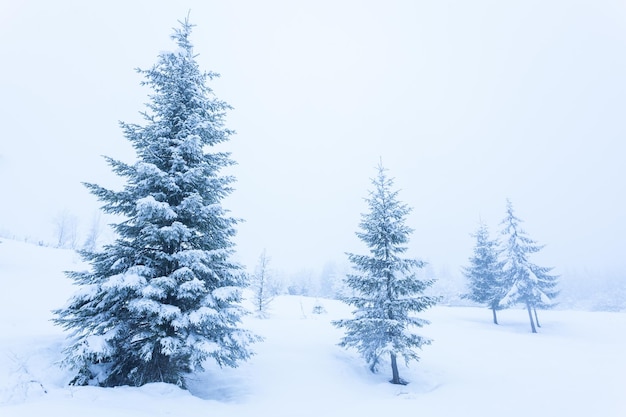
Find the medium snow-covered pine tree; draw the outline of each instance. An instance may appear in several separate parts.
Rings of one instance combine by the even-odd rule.
[[[251,355],[249,344],[258,338],[239,326],[244,312],[239,303],[245,279],[241,266],[230,260],[234,246],[231,240],[237,220],[229,216],[220,202],[231,192],[232,177],[220,175],[221,169],[233,163],[228,153],[214,151],[214,145],[227,141],[232,132],[224,127],[223,119],[229,106],[215,97],[207,82],[218,74],[200,72],[189,38],[192,26],[186,19],[171,35],[177,46],[176,52],[162,52],[152,69],[138,71],[146,77],[142,84],[153,89],[145,116],[145,125],[121,124],[126,138],[131,142],[137,154],[137,162],[131,165],[107,157],[114,172],[126,180],[122,191],[113,191],[94,184],[85,184],[103,203],[102,211],[122,216],[122,222],[113,225],[118,238],[99,253],[82,252],[91,265],[91,271],[67,273],[80,288],[64,308],[56,310],[55,323],[71,331],[66,363],[79,370],[73,384],[99,384],[104,386],[141,385],[152,382],[174,383],[184,387],[186,374],[202,369],[204,361],[212,358],[221,366],[234,366]]]
[[[473,256],[469,258],[469,266],[463,268],[463,272],[469,283],[469,293],[464,295],[463,298],[469,299],[477,303],[483,304],[492,310],[494,324],[498,324],[496,311],[502,308],[500,302],[504,296],[507,290],[504,285],[503,274],[503,262],[499,260],[499,251],[498,241],[490,239],[489,231],[486,225],[481,221],[477,230],[472,236],[476,239]]]
[[[554,305],[554,299],[558,295],[557,286],[558,276],[549,274],[553,268],[537,266],[528,259],[533,254],[539,252],[543,247],[530,238],[520,226],[521,220],[515,216],[511,201],[507,199],[507,214],[501,223],[502,227],[501,233],[505,236],[506,240],[504,244],[504,270],[503,274],[507,287],[507,291],[500,304],[504,306],[520,303],[525,305],[528,312],[532,334],[537,332],[535,324],[537,317],[536,308],[548,308]],[[533,309],[535,314],[533,319]]]
[[[343,297],[343,301],[356,308],[351,319],[333,321],[334,325],[346,330],[339,346],[356,348],[375,373],[383,356],[389,355],[392,371],[392,384],[404,384],[398,373],[397,356],[402,357],[407,364],[410,360],[419,360],[416,350],[427,344],[431,344],[431,340],[416,334],[413,329],[429,324],[426,320],[416,317],[413,313],[422,311],[436,304],[438,298],[424,295],[424,290],[432,284],[433,280],[421,280],[416,277],[416,269],[425,266],[422,261],[403,257],[412,230],[404,224],[411,209],[397,200],[398,192],[392,190],[393,180],[388,177],[381,163],[378,167],[378,175],[372,182],[374,189],[366,200],[369,206],[369,212],[362,215],[361,230],[357,235],[369,248],[369,255],[347,254],[355,273],[346,276],[346,284],[352,290],[353,296]]]

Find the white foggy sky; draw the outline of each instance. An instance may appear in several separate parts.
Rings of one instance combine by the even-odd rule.
[[[470,255],[479,215],[496,234],[505,209],[505,199],[509,197],[530,236],[546,246],[536,260],[561,272],[573,269],[625,271],[626,221],[624,214],[626,171],[626,4],[622,1],[325,1],[4,1],[0,1],[0,113],[3,127],[0,145],[0,230],[51,240],[53,217],[64,208],[78,215],[85,229],[98,203],[80,184],[84,180],[116,189],[119,182],[100,155],[128,161],[134,157],[116,122],[138,122],[149,92],[133,69],[154,64],[160,51],[173,48],[170,31],[191,9],[191,20],[196,26],[192,38],[201,68],[222,74],[210,87],[234,108],[227,116],[226,126],[238,132],[226,146],[238,164],[231,172],[237,177],[236,190],[224,204],[245,221],[238,227],[237,250],[242,262],[252,267],[264,247],[276,269],[319,269],[328,260],[345,261],[344,251],[364,251],[355,234],[379,156],[400,189],[400,199],[414,208],[408,224],[415,229],[408,253],[456,273]]]

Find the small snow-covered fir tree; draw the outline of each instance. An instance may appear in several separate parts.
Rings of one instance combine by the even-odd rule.
[[[507,291],[500,303],[503,307],[518,303],[524,304],[528,312],[532,334],[537,332],[535,322],[537,318],[536,308],[549,308],[555,304],[554,299],[558,295],[557,286],[558,276],[549,274],[553,268],[537,266],[528,259],[533,254],[539,252],[543,247],[530,238],[520,226],[521,220],[515,216],[511,201],[507,199],[507,213],[501,224],[503,228],[501,232],[505,237],[504,248],[504,277],[507,287]],[[535,315],[533,319],[533,310]]]
[[[497,240],[490,240],[489,231],[486,225],[481,221],[477,230],[472,236],[476,239],[473,256],[469,258],[469,266],[463,268],[463,273],[469,282],[469,290],[468,294],[463,295],[463,298],[469,299],[477,303],[485,305],[492,310],[494,324],[498,324],[497,317],[497,310],[501,309],[500,302],[504,296],[507,290],[503,278],[503,262],[499,260],[499,245]]]
[[[228,153],[214,152],[213,146],[228,140],[232,132],[224,127],[223,119],[230,106],[216,98],[206,83],[218,74],[200,72],[189,38],[192,26],[186,19],[171,35],[177,46],[176,52],[161,52],[155,67],[138,71],[146,77],[143,83],[153,90],[145,117],[146,125],[122,124],[124,134],[136,150],[137,162],[131,165],[107,157],[114,172],[127,180],[122,191],[112,191],[95,184],[85,184],[103,203],[104,212],[122,216],[124,220],[114,226],[118,238],[99,253],[83,252],[84,257],[91,263],[91,271],[67,273],[80,288],[64,308],[56,310],[55,323],[71,331],[71,343],[67,350],[66,362],[79,370],[73,384],[99,384],[104,386],[141,385],[152,382],[174,383],[184,387],[186,374],[202,369],[204,361],[212,358],[221,366],[235,366],[250,356],[249,344],[257,338],[239,326],[244,311],[240,306],[240,293],[245,281],[241,266],[231,260],[236,219],[230,217],[220,202],[231,192],[233,178],[219,174],[221,169],[233,163]]]
[[[361,230],[357,235],[369,248],[369,255],[347,254],[355,273],[346,276],[346,283],[353,293],[342,300],[355,307],[352,318],[332,322],[346,331],[339,346],[356,348],[367,362],[374,373],[377,369],[382,356],[388,354],[391,360],[392,376],[391,384],[406,384],[400,377],[397,365],[397,356],[402,357],[407,363],[411,360],[419,360],[416,350],[424,345],[430,344],[431,340],[416,334],[413,330],[429,323],[425,320],[417,317],[413,313],[422,311],[436,304],[438,298],[424,295],[424,290],[432,284],[433,280],[421,280],[416,277],[416,268],[424,267],[424,262],[403,257],[412,229],[405,225],[406,217],[411,209],[397,200],[398,192],[392,190],[393,180],[387,177],[385,170],[380,163],[377,177],[372,180],[374,189],[366,200],[369,206],[369,212],[362,215]]]

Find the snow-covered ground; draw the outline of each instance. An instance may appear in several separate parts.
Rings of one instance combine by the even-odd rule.
[[[423,349],[421,361],[401,370],[401,376],[411,382],[406,387],[388,384],[390,373],[385,367],[380,374],[372,374],[357,354],[336,347],[342,333],[330,324],[331,320],[349,315],[350,308],[336,301],[284,295],[273,301],[270,319],[246,318],[245,325],[266,339],[255,346],[256,356],[236,369],[220,369],[210,364],[205,373],[193,376],[189,392],[167,384],[151,384],[138,388],[71,387],[67,385],[73,374],[58,365],[64,343],[64,333],[50,322],[51,309],[61,307],[74,289],[61,271],[85,268],[78,256],[71,251],[41,247],[0,238],[0,316],[0,417],[23,416],[186,416],[355,416],[406,415],[437,416],[588,416],[617,417],[626,415],[626,313],[559,311],[540,312],[541,328],[538,334],[530,334],[526,311],[517,309],[500,312],[500,326],[491,325],[491,313],[487,309],[463,307],[436,307],[422,315],[433,323],[421,332],[435,340]],[[312,314],[317,301],[324,306],[328,313]]]

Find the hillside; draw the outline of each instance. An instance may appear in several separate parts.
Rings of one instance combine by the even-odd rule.
[[[239,416],[367,416],[390,415],[457,416],[623,416],[626,409],[626,334],[626,313],[555,311],[540,312],[542,327],[539,334],[530,334],[524,310],[514,309],[500,312],[500,327],[490,324],[490,313],[487,309],[467,307],[436,307],[423,315],[433,323],[421,332],[435,340],[421,352],[421,361],[401,369],[401,376],[411,382],[406,387],[388,384],[388,370],[373,375],[356,354],[335,346],[342,334],[329,324],[331,320],[349,315],[349,308],[338,301],[283,295],[273,302],[270,319],[246,318],[245,325],[266,339],[255,347],[256,354],[252,360],[235,369],[220,369],[210,364],[205,373],[195,376],[188,392],[166,384],[152,384],[139,388],[68,387],[72,374],[58,366],[64,342],[63,332],[50,323],[50,310],[62,306],[74,289],[61,271],[84,268],[75,253],[2,239],[0,245],[0,275],[3,285],[0,297],[0,413],[3,417],[46,415],[81,416]],[[324,304],[327,314],[312,314],[316,301]]]

